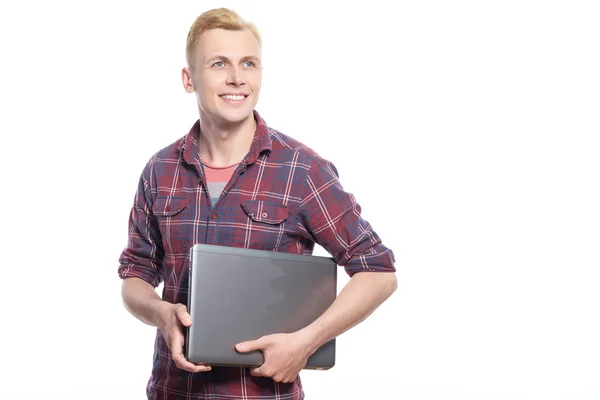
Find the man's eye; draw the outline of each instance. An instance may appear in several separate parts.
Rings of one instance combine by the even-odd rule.
[[[224,63],[221,61],[219,61],[215,63],[214,62],[213,66],[220,67],[224,66]]]
[[[246,64],[244,65],[251,67],[255,66],[255,63],[252,61],[248,61],[244,63]]]

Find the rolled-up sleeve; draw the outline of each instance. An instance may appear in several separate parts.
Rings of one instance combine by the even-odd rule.
[[[350,277],[360,271],[391,272],[396,272],[394,264],[395,260],[392,250],[383,245],[382,241],[372,227],[361,215],[361,208],[352,194],[345,191],[340,182],[337,170],[331,162],[318,157],[314,159],[303,190],[302,202],[299,211],[300,216],[299,227],[303,234],[312,239],[330,253],[338,265],[343,266]]]
[[[150,165],[147,165],[141,175],[129,218],[128,242],[119,259],[118,274],[120,278],[138,277],[148,282],[155,288],[162,282],[162,262],[164,255],[161,236],[158,222],[152,213],[148,186]]]

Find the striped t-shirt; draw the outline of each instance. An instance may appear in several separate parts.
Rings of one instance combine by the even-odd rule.
[[[224,189],[238,165],[237,163],[233,165],[225,167],[215,167],[210,165],[203,161],[205,175],[212,206],[214,207]]]

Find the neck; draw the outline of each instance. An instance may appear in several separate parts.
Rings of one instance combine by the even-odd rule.
[[[213,119],[201,112],[200,113],[200,127],[199,146],[200,158],[215,167],[223,167],[232,165],[241,162],[248,152],[255,134],[256,126],[256,122],[252,114],[241,122],[228,124],[218,123]]]

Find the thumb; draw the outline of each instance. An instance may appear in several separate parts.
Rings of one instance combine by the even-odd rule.
[[[263,350],[266,346],[265,339],[263,338],[258,338],[260,339],[240,343],[235,346],[236,350],[240,352],[248,352],[258,350]]]
[[[175,314],[177,318],[180,322],[183,325],[187,327],[191,326],[192,322],[191,317],[187,311],[187,309],[185,305],[178,305],[175,310]]]

